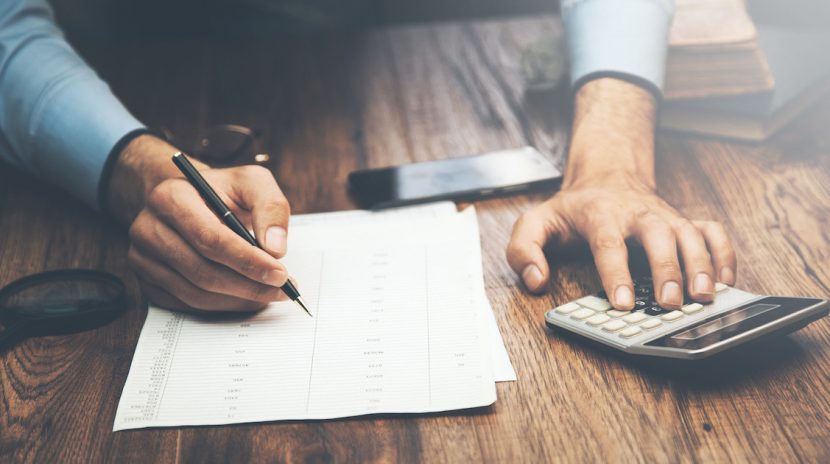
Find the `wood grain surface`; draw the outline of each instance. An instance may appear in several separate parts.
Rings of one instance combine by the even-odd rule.
[[[768,343],[728,363],[692,373],[641,366],[544,329],[542,311],[600,288],[589,257],[552,256],[553,278],[546,296],[527,296],[506,263],[503,253],[514,219],[545,194],[477,202],[487,290],[519,381],[497,384],[499,400],[490,408],[442,414],[365,417],[341,420],[139,430],[111,433],[113,418],[147,308],[126,265],[126,227],[87,209],[69,196],[5,165],[0,167],[0,284],[46,269],[77,267],[110,270],[128,282],[130,307],[125,316],[106,327],[74,335],[31,339],[0,355],[0,462],[215,462],[230,461],[573,462],[829,462],[830,451],[830,320],[821,320],[796,334]],[[508,20],[407,26],[279,41],[177,41],[80,44],[79,48],[135,114],[152,127],[166,126],[184,138],[213,123],[239,123],[262,130],[261,149],[272,155],[269,164],[297,213],[353,209],[346,192],[346,175],[352,170],[532,144],[561,165],[566,147],[569,116],[567,91],[525,96],[517,62],[522,45],[561,30],[554,18]],[[830,98],[824,98],[769,143],[753,146],[660,134],[657,167],[660,194],[690,217],[723,220],[739,253],[738,286],[757,293],[830,297]]]

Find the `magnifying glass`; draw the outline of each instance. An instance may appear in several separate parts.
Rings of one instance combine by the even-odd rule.
[[[0,334],[0,352],[27,337],[68,334],[84,331],[101,326],[113,320],[126,310],[126,291],[124,283],[114,275],[102,271],[73,269],[49,271],[25,277],[11,283],[0,291],[0,323],[5,329]]]

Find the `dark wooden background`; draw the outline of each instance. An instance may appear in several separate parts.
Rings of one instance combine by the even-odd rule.
[[[69,462],[116,461],[196,462],[205,461],[560,461],[830,461],[830,321],[824,319],[791,336],[769,343],[736,361],[691,374],[638,366],[546,331],[542,311],[597,289],[599,281],[588,258],[554,258],[552,282],[545,297],[526,296],[503,257],[512,223],[521,212],[544,196],[521,196],[478,203],[487,290],[519,381],[499,384],[496,405],[481,410],[421,416],[385,416],[326,421],[157,429],[111,433],[113,418],[147,308],[125,261],[127,241],[124,227],[89,210],[68,196],[4,165],[0,167],[0,284],[46,269],[76,267],[104,269],[118,274],[130,284],[130,309],[124,317],[104,328],[76,335],[31,339],[0,355],[0,461]],[[262,147],[273,156],[270,165],[297,214],[354,208],[345,193],[345,178],[350,170],[532,144],[561,164],[568,130],[568,100],[565,92],[525,96],[516,65],[521,45],[560,29],[551,18],[415,25],[281,41],[136,41],[81,45],[81,49],[138,117],[151,126],[165,125],[186,138],[211,123],[240,123],[263,130]],[[659,135],[657,169],[660,194],[690,217],[722,220],[733,237],[739,254],[739,287],[761,293],[830,297],[830,130],[830,98],[824,98],[769,143],[753,146],[665,134]]]

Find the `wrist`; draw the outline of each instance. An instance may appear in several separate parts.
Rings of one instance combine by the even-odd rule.
[[[129,142],[118,156],[109,179],[106,202],[107,209],[116,216],[124,221],[131,222],[144,206],[148,194],[160,183],[166,179],[180,176],[180,172],[171,161],[171,156],[178,150],[167,142],[151,135],[142,135]]]
[[[654,191],[654,130],[657,101],[651,92],[628,82],[610,78],[603,78],[586,83],[576,94],[574,117],[567,167],[564,178],[563,189],[595,181],[605,184],[610,182],[626,185],[635,184]]]

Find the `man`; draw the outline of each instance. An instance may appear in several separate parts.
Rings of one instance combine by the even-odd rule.
[[[204,176],[263,243],[267,252],[250,246],[222,225],[169,160],[175,148],[148,133],[63,39],[45,0],[5,0],[0,6],[0,157],[68,190],[94,208],[109,211],[130,224],[129,260],[151,302],[174,309],[227,310],[254,310],[284,296],[279,289],[288,277],[279,260],[287,251],[289,205],[270,172],[256,165],[218,170],[199,164]],[[582,0],[562,4],[569,39],[576,103],[570,157],[562,191],[519,218],[507,252],[508,260],[531,291],[543,291],[550,272],[542,247],[551,242],[566,246],[584,238],[591,246],[604,286],[614,306],[627,310],[634,306],[625,239],[639,239],[651,260],[658,300],[666,307],[680,306],[684,285],[697,301],[712,300],[715,278],[731,285],[735,279],[735,256],[722,227],[715,223],[689,221],[656,196],[653,165],[654,119],[661,85],[671,4],[657,0]],[[688,283],[682,280],[679,256],[683,258]]]

